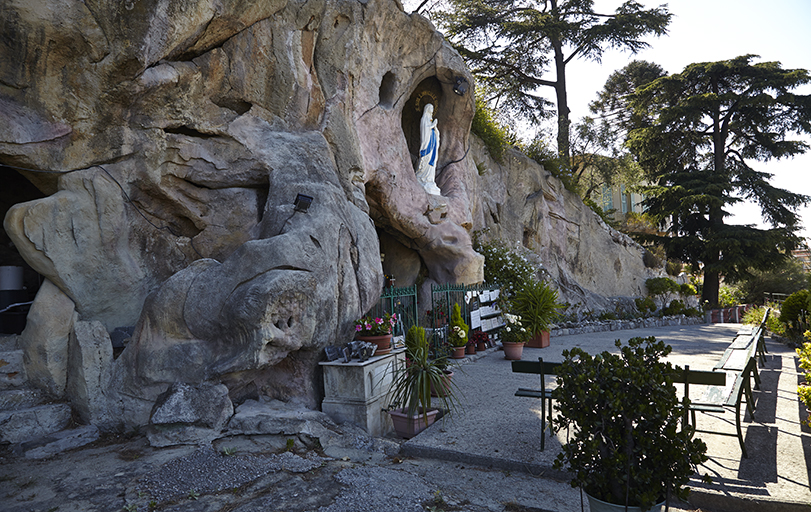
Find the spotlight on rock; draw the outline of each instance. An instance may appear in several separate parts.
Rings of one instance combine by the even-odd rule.
[[[467,91],[469,87],[468,81],[463,77],[456,77],[454,86],[453,87],[453,91],[458,95],[463,96]]]
[[[298,193],[294,203],[294,210],[299,212],[306,213],[314,198],[312,197]]]

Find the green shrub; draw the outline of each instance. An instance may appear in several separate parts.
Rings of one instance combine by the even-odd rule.
[[[683,313],[685,309],[685,306],[683,302],[679,300],[673,300],[667,307],[663,309],[662,313],[666,316],[678,315]]]
[[[692,296],[697,295],[696,287],[692,284],[688,283],[684,283],[680,285],[680,294],[684,296]]]
[[[800,290],[789,295],[784,301],[781,307],[780,322],[786,325],[787,329],[796,333],[800,332],[801,324],[805,322],[809,306],[809,296],[810,294],[808,290]]]
[[[667,274],[675,277],[679,275],[682,270],[682,264],[680,261],[672,260],[668,260],[666,263],[666,272]]]
[[[531,336],[549,330],[550,324],[558,318],[558,310],[564,306],[558,302],[558,292],[542,281],[532,279],[525,282],[523,286],[517,290],[511,302],[511,310],[520,317],[523,324]]]
[[[697,309],[693,307],[689,307],[691,308],[686,308],[683,312],[684,315],[688,317],[701,317],[702,313]]]
[[[785,335],[785,325],[780,320],[780,306],[775,303],[769,304],[749,309],[744,315],[743,320],[743,324],[759,324],[762,320],[766,308],[771,308],[772,310],[767,320],[766,325],[767,331],[780,335]]]
[[[450,325],[449,340],[452,346],[457,347],[464,347],[469,341],[469,327],[463,320],[461,314],[461,308],[459,304],[455,302],[451,316]]]
[[[605,311],[600,314],[598,318],[602,321],[609,320],[617,320],[619,316],[615,313],[610,311]]]
[[[637,298],[634,300],[636,306],[640,313],[653,313],[656,309],[656,305],[651,297],[645,297],[643,298]]]
[[[811,411],[811,341],[807,341],[802,347],[796,350],[799,357],[800,368],[804,371],[804,376],[805,382],[798,386],[798,391],[799,399],[805,404],[807,411]],[[811,413],[803,422],[811,428]],[[811,338],[811,332],[806,331],[804,337],[807,339]]]
[[[722,307],[731,307],[741,303],[741,298],[739,293],[737,289],[729,286],[722,285],[719,290],[719,305]]]
[[[511,145],[515,143],[515,136],[510,133],[508,129],[503,126],[496,120],[492,110],[486,104],[483,99],[476,97],[476,109],[472,123],[471,131],[483,141],[493,159],[500,164],[503,163],[503,156],[507,148]]]

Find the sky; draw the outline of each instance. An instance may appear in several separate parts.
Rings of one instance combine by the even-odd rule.
[[[759,55],[760,59],[754,62],[779,61],[784,69],[802,68],[811,70],[811,0],[685,0],[657,1],[637,0],[648,9],[666,3],[673,16],[667,36],[646,38],[651,47],[635,54],[608,49],[600,63],[578,60],[572,61],[567,67],[568,98],[573,122],[589,114],[588,103],[594,100],[611,73],[636,59],[645,60],[659,64],[669,73],[678,73],[691,63],[724,60],[747,54]],[[774,174],[770,184],[793,192],[811,196],[811,150],[806,154],[792,159],[767,162],[749,162],[754,169]],[[728,207],[733,216],[726,222],[738,224],[752,224],[764,227],[759,208],[751,202]],[[802,219],[803,228],[799,235],[811,238],[811,203],[798,211]],[[619,0],[594,0],[595,12],[612,13],[623,2]],[[403,5],[408,12],[419,5],[419,1],[406,0]],[[794,91],[803,94],[811,94],[811,83]],[[554,101],[553,88],[540,88],[550,100]],[[811,137],[803,137],[808,142],[811,147]]]

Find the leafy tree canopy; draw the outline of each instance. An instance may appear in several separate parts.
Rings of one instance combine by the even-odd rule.
[[[681,73],[659,78],[630,96],[629,106],[633,113],[627,144],[643,169],[650,186],[645,188],[647,212],[668,230],[669,236],[660,238],[670,256],[692,264],[704,264],[702,299],[713,305],[718,303],[720,275],[736,280],[748,275],[751,269],[769,269],[780,263],[801,240],[794,234],[800,227],[796,209],[810,200],[807,196],[774,187],[769,182],[771,174],[753,169],[750,162],[784,158],[805,152],[809,146],[791,136],[811,133],[811,97],[794,94],[793,89],[811,80],[806,69],[782,69],[778,62],[752,63],[756,56],[748,55],[725,61],[691,64]],[[726,206],[749,198],[760,206],[764,220],[773,227],[768,229],[726,224],[725,219],[730,215]]]
[[[449,0],[450,9],[436,14],[438,21],[485,89],[494,92],[489,100],[525,119],[536,122],[549,114],[550,103],[537,93],[540,87],[555,88],[558,123],[557,148],[560,156],[569,160],[569,110],[566,89],[566,66],[575,58],[599,61],[605,50],[615,48],[635,52],[649,45],[641,39],[648,34],[664,35],[671,16],[665,5],[651,10],[632,0],[622,3],[612,14],[595,13],[592,0]]]

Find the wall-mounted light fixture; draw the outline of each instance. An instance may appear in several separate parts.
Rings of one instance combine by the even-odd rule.
[[[299,212],[306,213],[313,200],[313,197],[305,195],[299,193],[296,198],[294,202],[294,210]]]
[[[454,93],[458,95],[463,96],[468,91],[469,85],[468,81],[463,77],[455,77],[455,82],[453,88]]]

